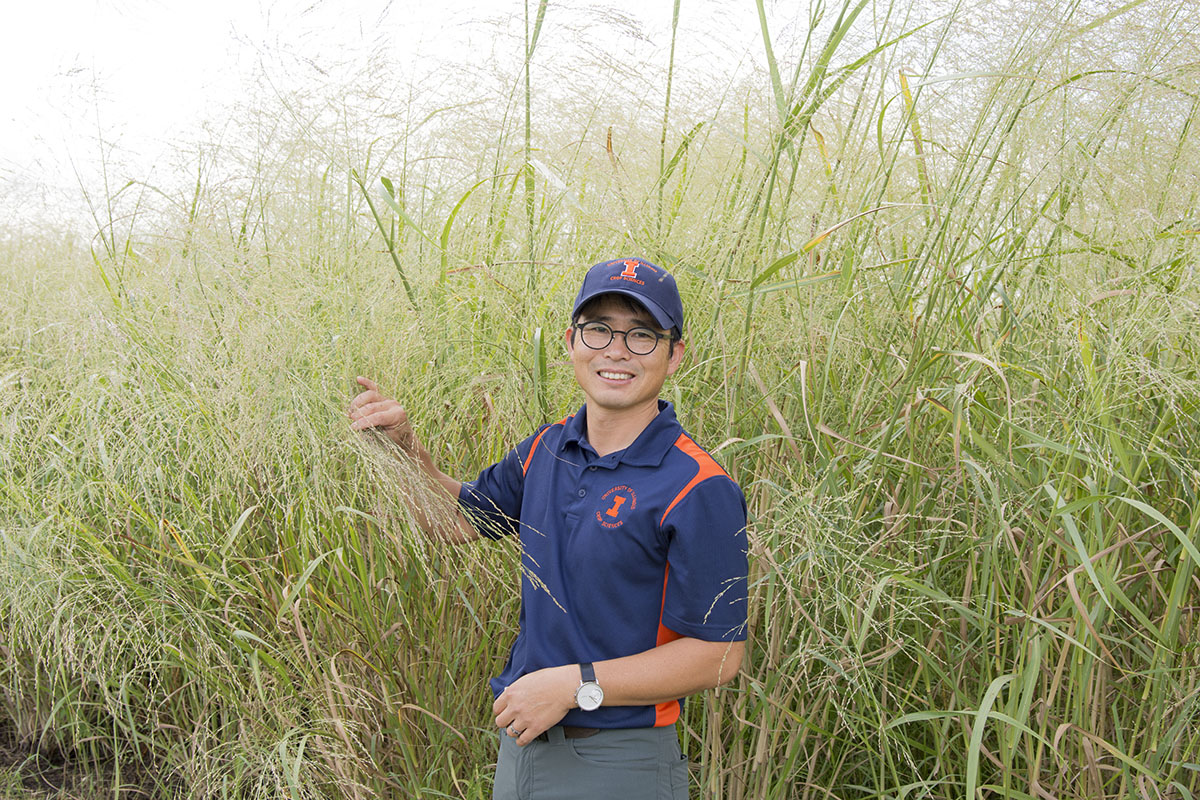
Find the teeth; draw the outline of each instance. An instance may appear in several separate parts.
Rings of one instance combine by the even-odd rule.
[[[604,378],[614,380],[624,380],[632,377],[629,373],[601,371],[597,374]]]

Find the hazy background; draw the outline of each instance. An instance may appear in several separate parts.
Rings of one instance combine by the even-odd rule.
[[[69,0],[59,3],[20,3],[8,7],[0,47],[0,69],[6,77],[0,128],[0,219],[6,227],[75,226],[88,217],[79,186],[114,190],[130,178],[158,185],[174,181],[180,154],[221,140],[227,123],[240,109],[263,99],[339,85],[372,82],[403,94],[426,91],[447,103],[469,99],[489,75],[511,82],[520,72],[525,7],[521,1],[442,0],[435,4],[398,0],[216,0],[202,4],[164,0]],[[571,0],[551,3],[534,63],[622,61],[635,72],[640,63],[657,79],[669,56],[672,1],[616,0],[600,3]],[[675,63],[682,84],[691,78],[714,81],[717,87],[763,61],[761,39],[751,5],[723,0],[682,3]],[[769,12],[778,48],[804,31],[808,10],[803,3],[774,3]],[[538,94],[553,91],[540,81]]]

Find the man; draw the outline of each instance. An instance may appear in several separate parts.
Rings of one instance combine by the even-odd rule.
[[[744,650],[746,610],[746,505],[741,489],[680,427],[671,404],[658,399],[665,380],[679,369],[684,355],[682,303],[674,280],[666,271],[642,259],[620,259],[594,265],[583,280],[564,339],[585,403],[577,413],[540,429],[472,482],[462,484],[441,472],[414,433],[403,409],[365,378],[349,412],[354,430],[381,429],[415,460],[448,502],[442,511],[413,508],[418,524],[430,534],[453,542],[518,534],[522,552],[522,600],[519,632],[502,673],[493,680],[495,724],[501,729],[494,798],[687,798],[687,772],[675,728],[682,698],[733,679]]]

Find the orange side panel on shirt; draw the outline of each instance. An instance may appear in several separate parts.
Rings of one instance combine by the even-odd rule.
[[[669,504],[660,521],[660,525],[664,523],[668,514],[695,486],[707,478],[726,474],[724,470],[704,451],[685,434],[680,434],[674,445],[696,461],[698,469],[697,473]],[[656,714],[655,727],[674,724],[678,719],[681,709],[679,701],[674,700],[656,705]],[[664,575],[662,608],[660,608],[660,619],[657,640],[657,646],[683,637],[679,634],[665,627],[662,622],[669,569],[669,563]]]
[[[658,727],[674,724],[680,715],[681,708],[678,699],[656,704],[656,714],[654,726]],[[660,618],[655,646],[659,646],[682,637],[679,633],[671,630],[663,625],[662,618],[665,602],[666,587],[670,568],[668,564],[664,572],[663,593],[662,603],[660,607]]]

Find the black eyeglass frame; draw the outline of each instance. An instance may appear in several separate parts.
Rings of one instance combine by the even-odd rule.
[[[602,350],[610,346],[617,333],[621,334],[624,338],[625,346],[628,351],[634,355],[645,356],[654,353],[660,341],[666,339],[670,344],[682,339],[674,333],[663,334],[644,326],[637,326],[625,331],[615,329],[606,323],[594,320],[575,324],[572,328],[579,333],[579,337],[585,346],[593,350]],[[630,346],[629,334],[636,331],[644,331],[655,337],[653,346],[646,352],[640,352]],[[599,328],[607,329],[609,333],[608,339],[601,345],[595,346],[586,341],[584,329],[590,326],[594,332]]]

